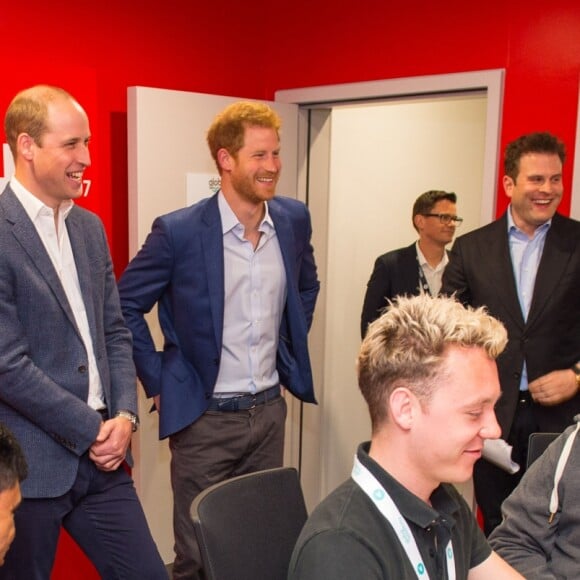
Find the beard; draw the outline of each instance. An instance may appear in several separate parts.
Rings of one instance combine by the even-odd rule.
[[[256,204],[266,201],[274,197],[279,174],[269,174],[252,177],[246,175],[238,176],[232,173],[231,178],[231,182],[234,189],[243,199],[251,203]],[[272,178],[272,183],[267,185],[256,181],[257,177],[265,177]]]

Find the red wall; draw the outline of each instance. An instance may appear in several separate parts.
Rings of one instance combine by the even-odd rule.
[[[93,181],[90,196],[81,203],[97,212],[106,223],[118,274],[127,262],[126,87],[139,85],[258,98],[273,98],[276,89],[496,68],[506,69],[501,146],[524,132],[549,129],[566,142],[571,160],[574,152],[580,66],[580,6],[576,0],[488,0],[475,6],[459,0],[396,2],[389,0],[298,1],[273,4],[258,0],[250,4],[231,0],[217,2],[130,0],[115,3],[29,0],[25,3],[5,3],[0,12],[0,36],[3,48],[0,90],[0,109],[2,113],[15,91],[38,82],[58,83],[72,92],[85,106],[91,118],[93,166],[89,176]],[[566,164],[564,178],[568,189],[560,210],[569,213],[572,161]],[[507,207],[506,197],[498,195],[498,213]]]
[[[478,7],[456,0],[435,2],[421,0],[405,3],[382,0],[353,1],[299,0],[274,6],[259,0],[250,5],[232,0],[206,3],[178,0],[163,4],[149,0],[102,3],[30,0],[26,3],[5,4],[0,13],[0,36],[4,50],[0,88],[0,111],[18,89],[39,82],[62,84],[80,99],[91,115],[93,138],[92,190],[84,204],[99,213],[107,225],[118,274],[127,261],[126,88],[139,85],[271,99],[277,89],[494,68],[506,68],[502,145],[525,131],[544,129],[557,133],[566,143],[572,158],[574,149],[580,66],[580,8],[575,0],[486,1]],[[564,177],[570,188],[572,163],[567,164]],[[502,211],[508,201],[500,194],[497,211]],[[561,211],[569,212],[569,195],[563,199]]]

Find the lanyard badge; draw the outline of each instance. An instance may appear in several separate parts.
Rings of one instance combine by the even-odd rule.
[[[370,471],[361,463],[355,454],[353,470],[351,475],[353,479],[371,500],[389,523],[395,532],[418,578],[422,580],[429,580],[429,576],[418,548],[416,541],[406,520],[402,515],[391,497]],[[454,555],[452,543],[450,539],[445,551],[448,576],[449,580],[456,580]]]

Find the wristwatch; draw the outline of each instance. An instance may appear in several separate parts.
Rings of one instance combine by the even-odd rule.
[[[123,417],[129,420],[132,424],[132,432],[136,432],[140,424],[138,416],[130,411],[126,410],[121,410],[116,413],[116,417]]]
[[[577,362],[571,367],[573,371],[575,374],[576,384],[578,389],[580,390],[580,361],[578,362]]]

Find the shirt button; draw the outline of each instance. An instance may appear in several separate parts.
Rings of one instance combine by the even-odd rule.
[[[86,373],[87,371],[87,367],[84,365],[80,365],[78,368],[78,372],[82,373]]]

